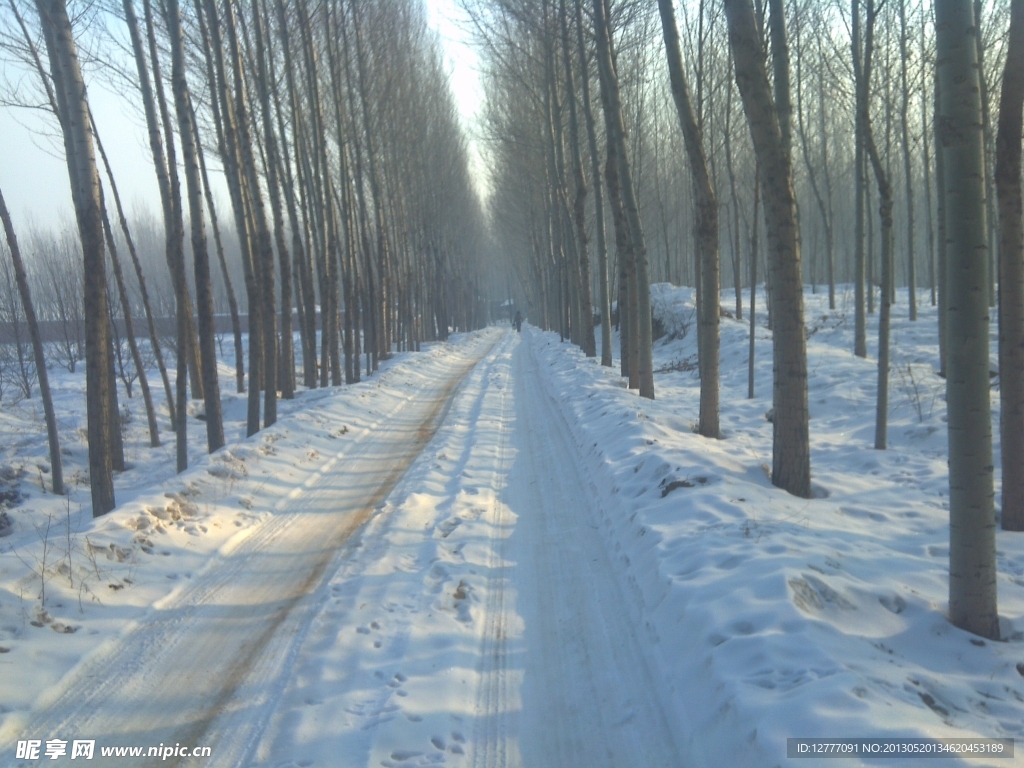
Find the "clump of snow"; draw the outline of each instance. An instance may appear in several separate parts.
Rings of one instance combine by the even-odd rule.
[[[607,545],[631,588],[652,645],[667,677],[695,765],[777,765],[785,758],[787,737],[1024,737],[1024,537],[998,532],[998,588],[1003,642],[988,642],[953,627],[946,618],[948,593],[948,505],[944,385],[933,369],[937,356],[935,309],[925,304],[916,323],[907,321],[905,291],[893,311],[889,451],[872,450],[877,361],[853,356],[852,290],[840,287],[837,310],[829,311],[826,295],[805,293],[814,499],[797,499],[771,485],[771,335],[758,311],[755,400],[746,399],[749,320],[721,317],[721,441],[695,435],[699,398],[696,356],[692,289],[652,285],[652,308],[667,334],[655,345],[656,401],[643,400],[625,389],[616,369],[603,368],[551,334],[530,333],[545,364],[548,393],[560,402],[584,463],[598,489]],[[877,340],[876,317],[869,318],[869,356]],[[993,391],[993,420],[998,425],[998,391]],[[731,294],[725,293],[722,307],[733,307]]]

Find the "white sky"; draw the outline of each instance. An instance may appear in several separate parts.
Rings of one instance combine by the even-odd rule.
[[[0,186],[22,240],[31,224],[49,229],[65,222],[74,227],[74,217],[63,150],[52,119],[40,112],[0,107]],[[135,206],[148,207],[156,216],[159,212],[159,197],[150,157],[142,110],[135,94],[120,95],[112,93],[103,82],[94,80],[88,83],[90,100],[100,135],[107,150],[123,202],[129,213]],[[465,31],[464,16],[456,0],[425,0],[430,25],[439,31],[447,56],[453,91],[459,106],[464,130],[470,143],[473,171],[479,192],[484,190],[482,165],[474,136],[476,118],[483,96],[477,70],[477,56]],[[222,197],[227,206],[226,187]]]

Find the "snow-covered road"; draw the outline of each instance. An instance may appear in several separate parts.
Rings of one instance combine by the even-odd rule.
[[[440,376],[409,377],[404,399],[277,502],[274,515],[247,536],[234,539],[183,587],[157,604],[144,620],[85,660],[38,703],[22,733],[73,733],[101,744],[211,746],[212,758],[152,760],[163,765],[246,766],[408,766],[444,764],[472,766],[682,766],[662,704],[659,678],[635,628],[636,616],[598,531],[598,494],[579,472],[563,416],[539,380],[537,360],[522,336],[493,328],[458,345]]]
[[[362,536],[360,549],[331,582],[331,601],[317,619],[296,665],[296,672],[253,758],[259,766],[411,766],[445,764],[492,768],[500,766],[681,766],[657,694],[659,689],[633,628],[633,618],[597,530],[595,496],[578,472],[563,419],[538,377],[537,363],[523,337],[508,333],[466,379],[443,426],[388,500],[384,514],[370,522]]]
[[[524,625],[520,666],[524,673],[521,692],[520,739],[523,766],[686,766],[673,741],[674,724],[663,708],[659,674],[638,627],[642,624],[635,605],[631,605],[621,572],[608,553],[599,530],[600,500],[599,490],[578,471],[574,445],[558,405],[547,396],[532,347],[524,344],[515,349],[512,365],[516,405],[512,443],[517,451],[502,502],[519,519],[507,542],[507,590],[516,595],[515,610]],[[480,760],[479,765],[494,766],[518,763],[499,760]],[[487,741],[487,754],[501,752]],[[486,713],[498,719],[509,716],[497,711]]]
[[[132,469],[117,476],[119,508],[95,520],[87,506],[82,378],[63,377],[64,442],[76,482],[67,498],[43,493],[45,442],[31,401],[0,409],[0,431],[13,436],[0,471],[0,498],[14,499],[0,526],[0,766],[61,765],[61,760],[13,758],[19,741],[96,740],[96,764],[289,768],[369,766],[772,766],[783,765],[790,737],[916,739],[1017,738],[1024,735],[1024,540],[1010,532],[997,532],[1001,643],[984,642],[948,623],[948,489],[943,382],[935,373],[934,309],[922,308],[926,322],[896,320],[902,385],[893,390],[889,451],[873,451],[874,363],[852,355],[852,320],[807,293],[815,499],[796,499],[770,485],[770,343],[759,325],[756,365],[761,397],[747,400],[748,324],[722,321],[723,440],[707,441],[692,430],[699,400],[691,289],[660,285],[651,290],[660,319],[672,332],[656,344],[658,401],[640,400],[617,375],[551,333],[493,327],[396,355],[360,385],[307,390],[282,403],[277,424],[245,439],[245,395],[225,394],[228,446],[207,456],[196,420],[190,469],[175,476],[172,448],[148,448],[143,419],[127,422]],[[207,759],[146,759],[146,750],[157,745],[211,748]],[[1021,764],[1021,757],[995,753],[946,761],[957,766]],[[133,761],[108,756],[112,745],[144,748]],[[931,759],[900,758],[901,768],[931,763]]]

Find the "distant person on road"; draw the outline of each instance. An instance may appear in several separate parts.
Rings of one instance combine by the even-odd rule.
[[[517,332],[521,332],[521,328],[523,320],[521,312],[517,310],[513,323]]]

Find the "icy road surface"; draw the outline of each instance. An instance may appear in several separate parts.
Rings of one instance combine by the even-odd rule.
[[[236,545],[224,548],[185,588],[159,603],[148,619],[86,660],[45,697],[23,732],[74,733],[102,744],[211,745],[213,758],[156,761],[161,765],[246,766],[452,766],[552,768],[686,765],[673,741],[673,717],[663,705],[669,698],[636,624],[639,617],[598,532],[598,494],[577,467],[563,414],[544,392],[534,355],[522,335],[493,329],[457,346],[441,376],[410,379],[406,399],[278,502],[274,516]]]

